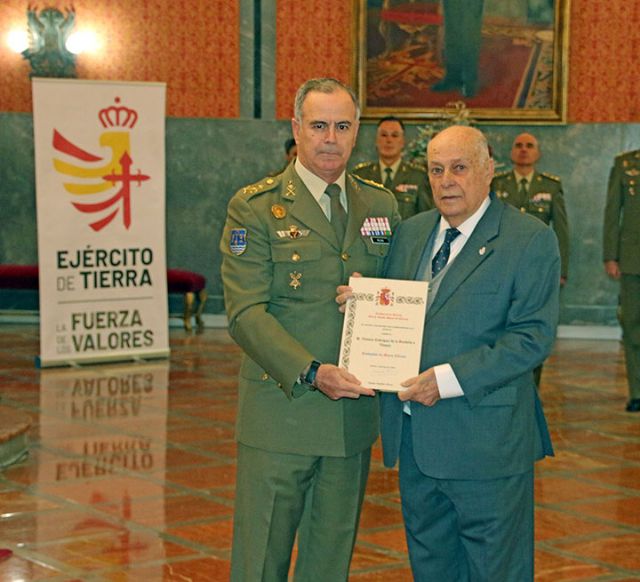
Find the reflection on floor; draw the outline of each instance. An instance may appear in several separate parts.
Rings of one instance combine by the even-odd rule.
[[[213,581],[228,580],[233,501],[235,447],[233,433],[236,404],[235,385],[240,352],[223,330],[207,330],[203,335],[187,335],[181,330],[172,330],[170,361],[37,371],[32,365],[39,341],[35,326],[0,326],[0,404],[30,413],[32,419],[30,456],[0,472],[0,548],[13,550],[12,556],[0,559],[1,582],[42,580],[53,581]],[[557,458],[540,463],[537,472],[536,581],[640,581],[640,414],[624,413],[625,380],[619,343],[561,340],[544,368],[542,394],[557,450]],[[395,472],[382,468],[377,445],[350,579],[354,581],[410,581]]]

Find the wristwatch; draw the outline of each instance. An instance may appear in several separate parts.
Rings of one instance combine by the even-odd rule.
[[[303,378],[303,382],[309,386],[309,390],[316,390],[315,382],[318,369],[322,363],[314,359],[309,366],[307,371]]]

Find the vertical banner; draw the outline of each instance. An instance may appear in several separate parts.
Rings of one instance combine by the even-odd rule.
[[[165,236],[165,85],[160,83],[128,83],[48,79],[33,79],[34,125],[40,304],[40,365],[44,367],[105,360],[121,360],[144,357],[165,357],[169,355]]]

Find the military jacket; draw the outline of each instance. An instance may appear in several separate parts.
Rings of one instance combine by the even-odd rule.
[[[622,154],[616,157],[609,178],[604,218],[603,255],[604,260],[614,260],[618,261],[622,273],[631,274],[640,274],[640,149]]]
[[[420,212],[434,208],[433,199],[426,169],[418,164],[402,161],[399,166],[393,179],[392,192],[396,197],[401,218],[406,219]],[[379,162],[370,161],[359,164],[353,169],[353,173],[363,178],[381,184],[381,170]]]
[[[398,218],[396,200],[388,191],[347,174],[348,222],[344,242],[340,244],[328,219],[295,171],[295,165],[289,165],[281,175],[268,178],[240,190],[231,199],[221,242],[223,286],[230,333],[246,354],[240,369],[237,435],[239,441],[247,445],[279,452],[315,455],[350,456],[371,445],[378,434],[378,397],[344,398],[335,401],[299,382],[299,374],[313,360],[337,365],[343,318],[335,301],[336,286],[347,283],[354,270],[371,277],[380,276]],[[390,233],[375,236],[366,227],[372,217],[388,222]]]
[[[528,191],[524,197],[519,191],[519,186],[514,172],[510,170],[496,174],[492,182],[491,186],[497,197],[519,209],[523,213],[530,214],[551,225],[557,236],[561,255],[561,275],[566,278],[568,274],[569,252],[569,227],[562,186],[560,178],[547,173],[534,172]]]

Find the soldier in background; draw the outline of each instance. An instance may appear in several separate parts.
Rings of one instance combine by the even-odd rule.
[[[513,142],[511,154],[514,169],[496,174],[492,182],[491,187],[498,197],[518,208],[521,212],[530,214],[551,225],[558,239],[561,258],[561,271],[560,284],[565,285],[568,275],[569,245],[569,230],[562,185],[559,177],[535,169],[541,154],[538,141],[532,134],[525,132],[517,136]],[[534,369],[534,379],[539,386],[542,366]]]
[[[603,255],[605,271],[609,277],[620,281],[620,295],[621,317],[629,393],[629,400],[626,406],[627,412],[640,412],[640,149],[617,156],[610,174],[604,218]]]
[[[568,222],[562,186],[560,178],[545,172],[538,172],[535,166],[541,155],[537,139],[531,133],[522,133],[515,138],[511,152],[511,158],[514,169],[496,174],[492,182],[492,189],[498,197],[527,213],[535,216],[553,228],[558,239],[561,256],[561,285],[565,285],[568,275],[569,243]]]
[[[423,166],[402,160],[402,156],[405,145],[405,133],[403,121],[395,117],[389,116],[381,119],[378,123],[376,138],[376,147],[380,160],[360,163],[353,169],[353,173],[364,179],[369,180],[382,184],[395,195],[398,202],[399,210],[402,219],[408,218],[418,213],[433,207],[431,191],[426,170]]]

